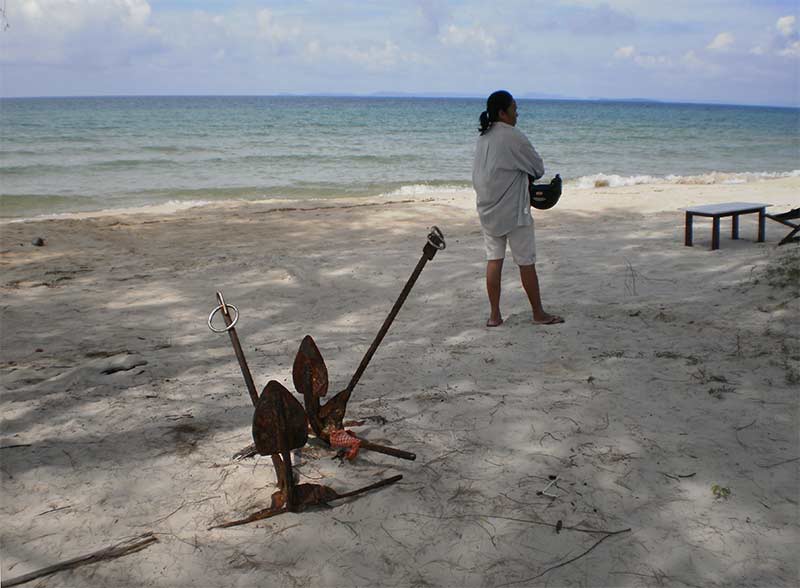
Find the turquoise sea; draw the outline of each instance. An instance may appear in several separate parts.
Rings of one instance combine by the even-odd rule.
[[[48,215],[170,203],[179,206],[230,199],[315,198],[470,190],[472,156],[483,99],[316,97],[124,97],[0,99],[0,217],[7,220]],[[569,185],[592,186],[598,181],[612,185],[659,182],[713,183],[757,181],[762,178],[800,174],[800,109],[663,103],[519,100],[519,125],[546,161],[546,178],[559,172]]]

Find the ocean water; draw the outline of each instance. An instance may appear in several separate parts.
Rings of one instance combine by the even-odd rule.
[[[304,97],[106,97],[72,98],[0,99],[0,218],[9,220],[65,213],[171,204],[177,207],[221,200],[244,199],[355,197],[471,189],[471,162],[483,99]],[[800,174],[800,109],[628,102],[535,101],[519,100],[519,128],[526,133],[545,160],[547,178],[559,172],[568,187],[660,182],[712,183],[757,181],[764,178]]]

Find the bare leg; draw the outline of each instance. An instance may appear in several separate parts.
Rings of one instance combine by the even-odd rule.
[[[501,280],[503,263],[504,259],[492,260],[487,261],[486,276],[486,284],[487,292],[490,304],[490,316],[486,326],[492,327],[499,326],[503,321],[500,311]]]
[[[528,266],[520,266],[520,275],[522,284],[531,305],[533,313],[533,322],[541,324],[552,324],[564,322],[562,317],[546,313],[543,308],[541,300],[538,278],[534,264]]]

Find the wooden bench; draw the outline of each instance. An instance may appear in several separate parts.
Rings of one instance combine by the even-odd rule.
[[[739,215],[758,213],[758,231],[757,242],[765,242],[765,209],[772,204],[745,202],[730,202],[725,203],[695,206],[685,209],[685,246],[693,246],[693,220],[695,216],[712,218],[712,239],[711,250],[719,249],[720,218],[728,216],[732,217],[731,239],[739,239]]]

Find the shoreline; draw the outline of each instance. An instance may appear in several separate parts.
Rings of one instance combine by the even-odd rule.
[[[12,217],[0,218],[0,226],[14,223],[47,220],[90,218],[132,214],[172,214],[193,208],[238,205],[245,206],[249,204],[264,205],[298,206],[308,202],[330,202],[369,201],[373,200],[394,201],[398,199],[421,200],[432,198],[457,198],[474,197],[472,186],[460,186],[445,184],[427,184],[423,182],[405,185],[386,193],[371,195],[314,197],[283,197],[255,199],[191,200],[175,200],[132,207],[109,208],[89,211],[46,213],[31,217]],[[800,177],[800,169],[784,172],[712,172],[696,175],[680,176],[676,175],[660,176],[641,175],[627,176],[600,173],[565,181],[563,201],[568,201],[573,193],[580,199],[586,202],[586,192],[595,193],[601,197],[607,192],[622,188],[660,189],[671,186],[707,186],[718,185],[725,186],[770,184],[782,180],[789,180]],[[548,180],[552,175],[546,174],[544,180]]]
[[[503,272],[503,326],[487,330],[483,246],[473,199],[467,195],[299,206],[261,202],[193,208],[170,214],[133,213],[4,224],[0,233],[2,280],[0,535],[2,578],[9,578],[152,531],[160,542],[136,554],[40,579],[40,586],[307,585],[460,585],[468,588],[524,581],[591,548],[596,539],[569,529],[630,529],[541,578],[554,585],[639,586],[643,578],[714,587],[736,585],[791,586],[797,579],[798,510],[797,384],[800,380],[798,246],[775,246],[788,229],[767,220],[767,242],[756,244],[754,215],[742,216],[739,241],[722,236],[720,250],[710,251],[710,226],[695,224],[695,247],[683,246],[683,205],[736,200],[770,202],[778,211],[796,207],[800,177],[749,184],[634,186],[568,192],[552,210],[535,212],[539,280],[546,309],[566,316],[563,326],[534,326],[514,267]],[[442,228],[448,246],[429,262],[352,395],[347,417],[366,419],[353,430],[372,441],[417,453],[413,463],[366,451],[340,466],[327,447],[312,440],[296,456],[298,479],[346,491],[398,474],[401,482],[349,501],[230,529],[208,528],[268,506],[275,480],[269,457],[237,461],[230,456],[252,442],[252,407],[228,336],[212,334],[205,324],[218,290],[242,313],[236,328],[258,389],[272,378],[294,391],[291,366],[303,335],[313,336],[328,367],[331,395],[345,386],[418,260],[430,225]],[[551,498],[540,494],[552,476],[560,477]],[[45,247],[30,246],[34,236],[46,238]]]
[[[639,176],[626,179],[626,184],[613,185],[614,177],[601,174],[587,178],[601,185],[583,186],[567,183],[558,207],[573,210],[588,209],[601,211],[609,200],[645,195],[644,200],[631,202],[647,211],[670,210],[669,206],[659,207],[655,201],[664,192],[679,207],[720,202],[742,197],[724,196],[719,192],[741,194],[757,188],[769,190],[779,200],[772,206],[795,205],[797,200],[786,200],[787,193],[800,188],[800,170],[778,174],[777,178],[765,173],[744,172],[740,174],[714,173],[701,176],[676,176],[673,180],[643,176],[644,181],[636,181]],[[454,189],[439,187],[426,191],[424,184],[414,184],[411,191],[400,189],[391,193],[369,196],[311,198],[276,198],[256,200],[232,200],[188,202],[176,201],[132,207],[113,208],[94,211],[56,213],[27,218],[0,218],[0,226],[44,221],[75,220],[135,215],[166,216],[205,209],[227,209],[239,207],[271,208],[275,209],[321,207],[337,208],[358,203],[380,203],[442,201],[458,202],[462,206],[475,196],[472,188]],[[724,177],[733,176],[753,178],[749,180],[729,182],[703,181],[716,176]],[[747,197],[754,202],[758,198]]]

